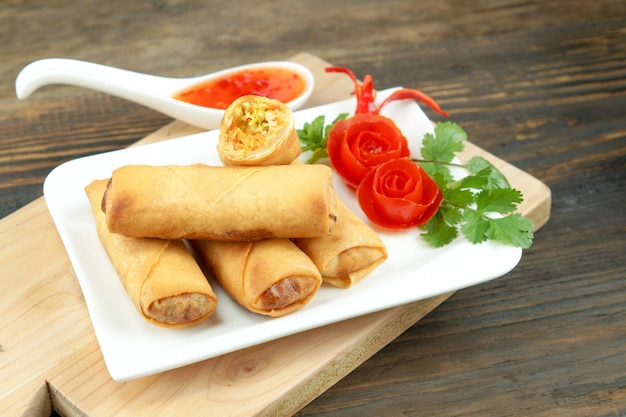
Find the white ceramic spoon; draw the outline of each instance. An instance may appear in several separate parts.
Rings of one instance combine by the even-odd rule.
[[[173,98],[174,94],[186,88],[208,80],[245,69],[252,69],[264,67],[289,69],[301,75],[306,82],[306,89],[299,97],[287,103],[294,111],[307,101],[313,91],[314,79],[310,70],[300,64],[284,61],[265,62],[239,66],[209,74],[187,78],[170,78],[139,73],[94,63],[70,59],[50,58],[32,62],[19,73],[16,80],[16,94],[19,99],[25,99],[42,86],[52,84],[67,84],[96,90],[135,102],[195,126],[209,130],[218,128],[224,111],[187,103]]]

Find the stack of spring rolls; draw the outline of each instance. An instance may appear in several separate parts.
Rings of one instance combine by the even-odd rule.
[[[234,101],[225,112],[220,128],[217,150],[224,165],[159,166],[131,165],[116,169],[108,179],[94,181],[85,188],[96,222],[98,235],[123,285],[141,315],[149,322],[165,327],[189,327],[211,316],[217,308],[217,299],[203,271],[209,271],[230,297],[249,311],[273,317],[283,316],[304,307],[314,296],[324,281],[340,288],[349,288],[387,259],[387,251],[379,236],[346,207],[336,196],[332,186],[332,170],[324,165],[307,165],[299,162],[300,146],[291,110],[282,102],[258,96],[244,96]]]

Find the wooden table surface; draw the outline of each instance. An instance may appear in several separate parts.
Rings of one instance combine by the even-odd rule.
[[[301,52],[310,52],[334,64],[349,66],[359,77],[371,72],[378,88],[402,85],[424,90],[437,99],[467,131],[473,143],[533,175],[551,187],[553,204],[550,221],[536,235],[535,242],[512,272],[499,279],[458,292],[302,410],[297,415],[358,416],[441,415],[616,416],[626,414],[626,220],[626,3],[622,0],[518,1],[346,1],[342,2],[278,0],[272,2],[159,0],[132,2],[115,0],[82,2],[55,1],[3,1],[0,12],[0,217],[4,218],[42,195],[42,181],[54,166],[79,156],[126,147],[172,121],[168,117],[121,99],[70,86],[45,86],[24,102],[15,98],[14,83],[18,71],[31,61],[47,57],[76,58],[165,76],[188,76],[254,61],[284,59]],[[0,362],[4,336],[0,333]]]

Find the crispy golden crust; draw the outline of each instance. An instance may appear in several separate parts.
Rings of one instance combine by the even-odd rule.
[[[113,172],[112,181],[108,189],[104,203],[109,231],[131,237],[156,237],[164,239],[204,239],[234,241],[247,241],[278,237],[311,237],[327,235],[333,227],[336,216],[336,200],[332,185],[332,172],[329,167],[320,165],[245,167],[230,167],[198,165],[188,166],[148,166],[134,165],[119,168]]]
[[[253,312],[274,317],[283,316],[298,310],[306,305],[315,295],[322,283],[322,277],[313,262],[289,239],[266,239],[254,242],[231,242],[195,240],[190,242],[197,254],[227,293],[242,306]]]
[[[217,298],[201,269],[182,241],[147,238],[132,238],[109,232],[101,206],[107,180],[95,180],[84,189],[91,204],[99,239],[107,253],[122,284],[136,308],[145,320],[156,325],[166,327],[187,327],[195,325],[212,315],[216,310]]]
[[[336,286],[344,288],[350,287],[374,270],[387,259],[388,255],[387,249],[379,236],[341,201],[337,199],[337,221],[330,234],[326,236],[318,238],[295,239],[294,241],[312,260],[322,274],[324,281]]]

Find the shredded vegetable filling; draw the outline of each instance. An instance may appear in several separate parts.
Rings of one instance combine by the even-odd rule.
[[[270,108],[261,104],[254,105],[248,102],[243,102],[242,105],[234,109],[234,114],[232,126],[229,135],[229,142],[234,150],[241,151],[249,151],[261,148],[267,145],[267,141],[268,137],[281,127],[280,109]]]

